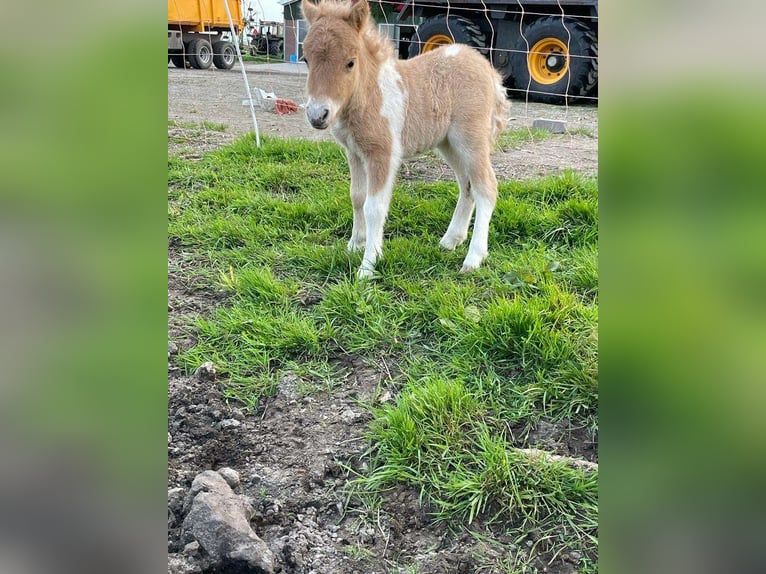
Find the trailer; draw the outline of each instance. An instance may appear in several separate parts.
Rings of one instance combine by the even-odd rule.
[[[191,67],[199,69],[207,69],[214,65],[218,68],[227,70],[233,67],[236,57],[236,49],[233,42],[236,42],[244,24],[239,0],[168,0],[168,61],[180,68]],[[234,26],[234,36],[232,37],[225,1],[227,2]]]
[[[467,44],[479,50],[489,59],[512,91],[523,93],[532,101],[559,103],[593,97],[597,94],[598,74],[598,0],[516,0],[512,2],[492,0],[407,0],[393,9],[397,12],[396,22],[400,29],[398,36],[400,56],[412,57],[446,44],[457,43]]]

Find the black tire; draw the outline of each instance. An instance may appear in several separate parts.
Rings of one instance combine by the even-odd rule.
[[[594,92],[598,78],[598,68],[597,59],[598,51],[596,35],[584,23],[568,20],[563,23],[561,17],[546,17],[534,21],[525,27],[512,55],[511,67],[513,82],[516,93],[528,93],[529,100],[546,103],[563,104]],[[550,44],[563,43],[564,50],[546,50],[547,56],[540,52],[530,53],[535,46],[541,42]]]
[[[171,54],[170,57],[171,62],[173,63],[175,67],[183,69],[189,67],[189,65],[184,55],[185,54]]]
[[[213,50],[209,41],[201,38],[193,39],[189,44],[189,50],[187,54],[187,57],[192,67],[203,70],[204,69],[209,69],[213,62]]]
[[[486,53],[486,36],[475,23],[465,18],[449,14],[449,22],[446,14],[441,14],[428,19],[419,26],[412,38],[408,53],[410,59],[429,50],[440,43],[434,40],[442,36],[451,39],[453,43],[466,44]]]
[[[273,56],[277,56],[281,54],[283,46],[283,40],[277,40],[275,39],[270,42],[269,49],[269,54]]]
[[[213,54],[213,64],[219,69],[228,70],[232,68],[236,59],[236,51],[234,45],[230,42],[224,41],[220,41],[212,44]]]

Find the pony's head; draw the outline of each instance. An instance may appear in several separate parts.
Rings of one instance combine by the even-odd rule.
[[[309,0],[303,0],[301,8],[304,16],[310,25],[303,47],[304,58],[308,67],[307,91],[308,97],[306,112],[308,120],[315,129],[325,129],[333,124],[339,111],[346,105],[357,88],[359,73],[359,59],[363,52],[364,35],[369,27],[369,16],[370,12],[367,0],[353,0],[342,2],[325,0],[316,5]]]

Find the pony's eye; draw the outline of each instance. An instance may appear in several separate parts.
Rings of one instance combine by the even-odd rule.
[[[348,62],[347,67],[349,69],[353,68],[355,63],[354,60],[352,60]]]

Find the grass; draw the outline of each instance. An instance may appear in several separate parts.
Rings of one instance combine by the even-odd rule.
[[[284,61],[284,57],[283,54],[275,55],[256,55],[254,56],[244,51],[243,50],[242,55],[243,62],[260,63],[279,63]]]
[[[168,127],[180,128],[190,130],[204,130],[224,132],[228,129],[227,125],[222,123],[217,123],[206,121],[200,123],[194,122],[179,121],[168,119]]]
[[[337,366],[343,357],[366,357],[372,365],[383,356],[395,362],[401,389],[393,404],[371,408],[375,417],[369,429],[368,471],[353,483],[356,495],[369,497],[403,482],[417,489],[439,519],[469,526],[478,520],[496,524],[520,539],[534,531],[533,551],[550,557],[566,549],[583,553],[582,571],[592,570],[596,555],[597,472],[588,473],[548,459],[531,458],[514,447],[508,428],[531,428],[542,418],[597,430],[598,275],[597,270],[597,181],[573,173],[533,180],[500,182],[499,198],[490,233],[490,255],[484,267],[469,276],[458,273],[467,245],[449,253],[438,248],[438,240],[446,228],[455,202],[455,182],[399,181],[395,189],[377,281],[360,283],[354,278],[361,256],[344,251],[351,228],[348,170],[343,152],[332,143],[264,139],[259,150],[250,136],[194,161],[169,157],[169,235],[215,278],[215,288],[229,293],[226,303],[194,325],[197,344],[177,358],[188,373],[209,359],[228,380],[226,395],[254,410],[287,372],[299,377],[299,393],[331,392],[349,375]],[[523,141],[523,133],[506,132],[503,146]],[[504,567],[509,572],[522,571],[524,564]]]
[[[549,138],[553,135],[550,131],[537,128],[519,128],[517,129],[505,130],[499,134],[497,141],[495,145],[496,149],[505,150],[511,148],[518,148],[527,143],[535,143]]]

